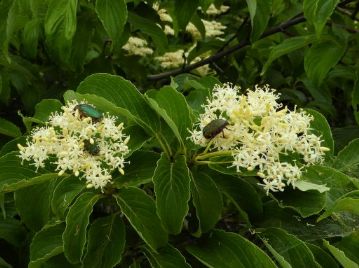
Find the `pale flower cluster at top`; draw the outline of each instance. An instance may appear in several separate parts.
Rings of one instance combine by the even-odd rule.
[[[219,15],[228,11],[230,7],[228,6],[222,5],[218,8],[213,4],[211,4],[206,11],[206,14],[211,15]]]
[[[216,37],[220,36],[224,34],[223,30],[225,30],[226,26],[217,21],[213,20],[209,21],[204,19],[201,19],[205,29],[205,36],[209,38]],[[168,14],[167,10],[159,7],[159,3],[156,3],[152,6],[159,16],[161,21],[168,23],[172,23],[173,21],[172,17]],[[219,15],[227,11],[230,7],[222,5],[218,10],[212,3],[206,11],[206,15]],[[193,39],[197,40],[201,40],[201,34],[194,24],[190,22],[186,27],[186,31],[192,35]],[[170,25],[166,24],[163,30],[166,35],[174,35],[174,30]]]
[[[54,113],[50,116],[49,121],[46,126],[40,127],[33,130],[25,145],[27,146],[18,145],[20,152],[19,156],[22,160],[31,161],[36,168],[45,167],[46,162],[51,160],[57,167],[56,168],[60,175],[69,172],[86,179],[87,187],[101,188],[101,191],[112,179],[111,172],[117,168],[122,175],[124,171],[125,160],[124,157],[129,151],[127,144],[130,138],[123,133],[123,124],[116,124],[116,117],[107,114],[103,114],[101,120],[94,120],[90,117],[85,116],[78,108],[79,103],[75,100],[62,107],[63,112],[59,113]]]
[[[182,48],[175,51],[166,52],[162,55],[155,57],[155,59],[160,65],[163,69],[177,68],[182,66],[186,63],[187,64],[192,64],[204,59],[207,56],[198,56],[190,62],[184,62],[188,55],[191,50],[196,46],[196,41],[193,46],[185,52]],[[213,20],[209,21],[210,20],[201,19],[205,29],[205,37],[210,38],[219,38],[219,36],[223,35],[226,28],[226,26],[217,21]],[[156,11],[159,16],[160,20],[165,23],[163,30],[166,35],[173,35],[175,34],[174,30],[171,26],[173,20],[166,9],[160,7],[159,2],[155,2],[152,7]],[[212,16],[219,15],[227,11],[230,7],[221,5],[218,9],[212,3],[206,11],[206,14]],[[186,28],[186,32],[190,34],[195,41],[202,39],[201,33],[199,31],[193,23],[189,22]],[[208,64],[197,68],[196,68],[195,72],[202,76],[206,75],[212,71]],[[122,47],[125,49],[131,51],[135,51],[140,49],[133,45],[131,46],[125,44],[130,47]],[[138,51],[135,55],[139,55]],[[147,43],[142,45],[147,46]],[[159,28],[161,26],[158,24]],[[135,52],[130,52],[133,54]],[[152,52],[148,54],[152,54]]]
[[[185,62],[185,58],[187,58],[189,53],[190,52],[186,52],[182,49],[179,49],[179,50],[171,52],[167,52],[160,56],[155,57],[155,60],[159,62],[161,67],[165,69],[173,68],[177,68],[183,66]],[[195,68],[195,72],[202,76],[208,75],[211,72],[215,72],[213,71],[212,71],[208,64]],[[203,59],[200,57],[196,57],[189,63],[191,64],[195,63]]]
[[[224,34],[224,31],[227,27],[221,23],[217,21],[213,20],[209,21],[207,20],[201,19],[205,29],[205,37],[212,38],[220,36]],[[186,31],[192,35],[193,39],[198,40],[202,39],[201,38],[201,34],[194,24],[190,22],[186,27]]]
[[[122,48],[123,49],[127,51],[127,55],[133,55],[144,56],[153,54],[153,50],[152,49],[148,47],[148,44],[146,40],[136,37],[130,36],[127,42]]]
[[[184,50],[183,49],[179,49],[179,50],[172,52],[167,52],[160,56],[155,57],[155,58],[160,64],[162,68],[175,68],[180,66],[184,64],[185,60]]]
[[[310,124],[313,119],[311,115],[303,111],[296,110],[292,111],[278,103],[279,94],[267,85],[263,87],[256,86],[254,90],[247,90],[247,95],[239,95],[239,87],[228,84],[216,85],[213,90],[212,95],[204,106],[204,112],[200,115],[199,122],[191,133],[191,139],[194,143],[204,147],[209,146],[210,150],[227,151],[233,156],[233,165],[239,173],[242,168],[252,171],[256,170],[258,176],[263,179],[263,184],[265,191],[283,191],[285,186],[291,184],[295,187],[295,181],[299,179],[305,166],[321,162],[325,153],[329,149],[322,146],[321,138],[311,133]],[[203,134],[203,128],[216,119],[223,119],[228,121],[228,125],[223,129],[223,133],[218,134],[212,139],[206,139]],[[295,161],[284,160],[284,156],[292,155],[301,156]]]

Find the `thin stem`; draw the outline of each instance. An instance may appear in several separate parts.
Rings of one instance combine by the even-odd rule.
[[[213,143],[214,139],[212,138],[207,145],[203,153],[200,154],[206,154],[210,148],[210,147]]]
[[[214,164],[225,164],[234,163],[231,161],[215,162],[213,161],[197,161],[195,162],[197,165],[201,165]]]
[[[217,156],[230,156],[232,155],[234,151],[230,150],[222,150],[224,151],[219,151],[203,154],[203,153],[198,155],[194,158],[196,162],[198,160],[206,159]]]

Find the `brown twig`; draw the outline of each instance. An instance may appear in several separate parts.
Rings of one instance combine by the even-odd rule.
[[[250,40],[248,38],[241,41],[236,45],[232,46],[225,50],[219,51],[215,54],[209,57],[195,63],[176,69],[152,75],[148,75],[147,78],[150,80],[157,80],[180,74],[189,72],[192,70],[204,65],[209,64],[221,58],[231,54],[241,49],[246,46],[250,45]],[[287,21],[266,31],[261,35],[260,39],[264,38],[277,33],[285,31],[288,28],[295,25],[303,22],[306,20],[302,12],[294,17]],[[338,7],[342,7],[351,2],[356,0],[345,0],[338,4]]]
[[[176,69],[158,74],[152,75],[148,75],[148,79],[153,80],[157,80],[184,73],[188,72],[199,67],[210,63],[230,54],[250,44],[249,39],[244,39],[238,43],[238,44],[221,51],[207,58],[192,64],[185,66],[186,67]],[[287,28],[299,23],[305,21],[304,15],[300,15],[302,16],[296,17],[269,30],[262,34],[261,38],[266,37],[275,33],[281,32]]]

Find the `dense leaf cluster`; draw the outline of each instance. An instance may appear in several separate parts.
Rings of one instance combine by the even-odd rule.
[[[357,58],[359,54],[358,1],[318,0],[219,1],[215,0],[138,1],[86,0],[0,0],[0,249],[0,266],[9,267],[315,267],[358,267],[359,261],[359,156],[359,131],[358,127],[359,81]],[[296,188],[266,195],[253,172],[238,173],[234,168],[218,164],[218,157],[196,162],[196,156],[204,151],[188,140],[189,132],[203,110],[202,106],[215,84],[228,81],[240,85],[243,89],[258,84],[269,83],[281,93],[281,101],[290,108],[297,106],[305,108],[314,118],[311,127],[324,141],[324,145],[330,149],[323,164],[309,167]],[[126,126],[125,133],[131,137],[124,176],[114,171],[113,182],[104,191],[88,189],[83,181],[71,174],[58,176],[51,164],[37,171],[29,162],[21,163],[16,144],[24,144],[33,127],[44,125],[52,112],[61,111],[62,102],[85,99],[100,111],[117,116]],[[180,49],[184,50],[182,67],[167,71],[160,63],[157,57]],[[131,55],[124,47],[131,36],[142,38],[154,53],[145,56]],[[206,36],[205,21],[215,20],[226,27],[220,37]],[[218,15],[205,13],[212,3],[219,9],[222,3],[230,8]],[[186,29],[190,22],[198,29],[199,37],[194,38]],[[205,76],[195,68],[209,63],[209,75]],[[162,21],[158,9],[165,9],[172,21]],[[165,25],[173,28],[173,35],[165,35]]]

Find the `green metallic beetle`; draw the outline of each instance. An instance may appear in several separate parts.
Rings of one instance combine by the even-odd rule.
[[[211,139],[218,135],[218,134],[222,132],[224,138],[224,133],[223,131],[229,123],[227,120],[223,119],[216,119],[212,121],[204,127],[202,132],[204,137],[207,139]]]
[[[99,146],[95,143],[92,144],[89,140],[85,140],[84,143],[84,149],[89,153],[94,156],[99,154],[100,150]]]
[[[74,110],[78,110],[80,114],[81,117],[88,117],[92,118],[93,122],[97,122],[101,120],[103,116],[102,113],[97,110],[92,106],[88,104],[79,104],[74,107]]]

